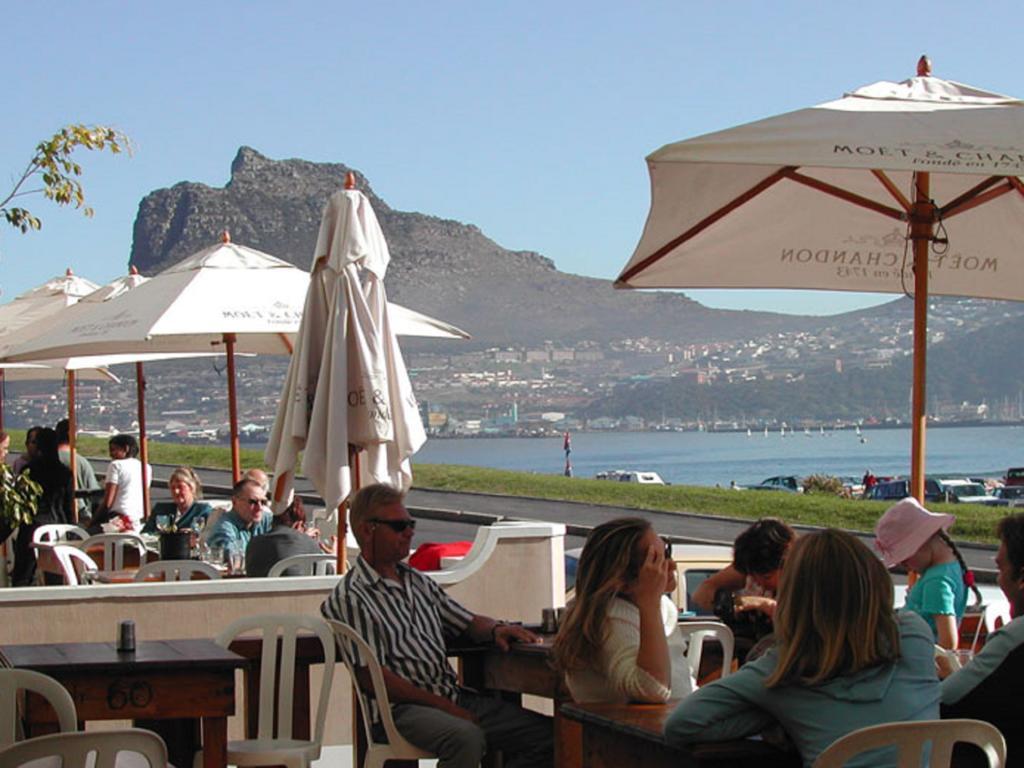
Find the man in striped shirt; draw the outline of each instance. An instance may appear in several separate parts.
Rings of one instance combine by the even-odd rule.
[[[447,658],[445,641],[464,634],[473,642],[491,641],[506,651],[510,642],[539,642],[539,638],[524,628],[472,613],[451,598],[432,580],[402,562],[409,554],[415,523],[404,506],[402,494],[390,486],[379,484],[365,487],[357,493],[350,506],[350,524],[361,551],[355,563],[322,606],[324,616],[347,623],[362,635],[381,663],[396,727],[410,742],[437,755],[439,768],[476,768],[488,748],[502,751],[506,768],[528,768],[553,765],[553,739],[551,719],[503,701],[460,688]]]

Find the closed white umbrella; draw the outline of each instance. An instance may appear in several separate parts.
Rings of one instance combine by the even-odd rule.
[[[383,281],[390,258],[388,247],[368,198],[356,189],[350,176],[345,189],[332,196],[324,208],[301,325],[265,457],[274,470],[274,501],[277,506],[288,501],[299,452],[303,452],[303,469],[329,508],[339,508],[339,539],[344,542],[344,512],[341,507],[354,487],[371,482],[388,482],[403,490],[411,486],[412,476],[409,458],[427,440],[388,311]],[[343,543],[339,546],[339,559],[343,564],[345,550]]]
[[[928,293],[1019,300],[1024,299],[1024,136],[1024,101],[931,76],[930,65],[923,56],[916,77],[899,83],[881,82],[858,89],[839,100],[668,145],[647,157],[652,187],[651,210],[637,249],[615,283],[619,288],[787,288],[912,293],[915,301],[912,476],[914,495],[923,500],[924,468],[926,322]]]

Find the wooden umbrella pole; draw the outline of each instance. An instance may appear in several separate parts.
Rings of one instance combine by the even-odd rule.
[[[77,429],[76,406],[76,394],[75,389],[76,375],[74,370],[68,370],[67,375],[68,403],[67,401],[68,415],[69,468],[71,472],[72,484],[71,523],[78,524],[78,505],[74,495],[77,490],[76,451]]]
[[[240,451],[240,444],[238,430],[238,419],[235,371],[235,346],[237,338],[234,333],[224,333],[223,338],[226,347],[227,357],[229,420],[233,484],[238,483],[241,478]]]
[[[145,396],[146,382],[144,372],[144,366],[142,362],[136,362],[137,404],[140,454],[141,459],[142,485],[144,508],[144,518],[148,518],[150,511],[150,488],[148,443],[145,414]]]
[[[911,480],[911,494],[923,504],[925,497],[926,394],[927,332],[929,248],[933,235],[935,208],[929,195],[930,175],[926,172],[915,174],[915,198],[911,213],[911,235],[914,257],[914,331],[912,422]]]
[[[348,464],[350,473],[351,485],[350,495],[338,507],[338,522],[337,571],[339,575],[345,573],[347,565],[347,544],[348,522],[347,513],[349,505],[349,501],[359,489],[359,477],[360,461],[359,450],[356,446],[348,444]]]

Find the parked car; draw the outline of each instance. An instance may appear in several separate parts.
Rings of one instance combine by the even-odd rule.
[[[954,503],[976,503],[987,504],[990,497],[983,484],[975,483],[968,480],[938,480],[941,490],[945,496],[947,501]]]
[[[1024,486],[1024,467],[1017,467],[1008,469],[1003,483],[1007,486]]]
[[[995,489],[994,493],[984,503],[990,506],[1007,507],[1024,507],[1024,485],[1006,486]]]
[[[871,500],[894,502],[910,496],[910,483],[908,479],[895,478],[877,483],[867,491],[864,498]],[[945,501],[945,494],[937,481],[931,478],[925,478],[925,502]]]
[[[595,476],[596,479],[601,479],[642,484],[649,484],[664,485],[666,484],[657,472],[645,471],[634,471],[613,470],[605,472],[598,472]]]
[[[774,476],[766,479],[759,484],[748,488],[749,490],[770,491],[779,491],[795,493],[803,493],[803,488],[802,479],[796,476]]]

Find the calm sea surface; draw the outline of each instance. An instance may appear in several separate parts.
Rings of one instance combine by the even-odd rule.
[[[684,432],[680,433],[573,433],[571,459],[576,477],[593,477],[597,472],[617,469],[655,471],[668,483],[727,486],[732,479],[741,485],[755,484],[772,475],[805,475],[817,473],[859,477],[868,469],[878,476],[909,474],[911,434],[909,429],[865,430],[863,443],[853,430],[780,436],[778,431],[765,434]],[[927,473],[1002,476],[1008,467],[1024,465],[1024,427],[991,427],[934,428],[927,431]],[[562,475],[565,457],[561,438],[429,439],[414,461],[470,465]]]

